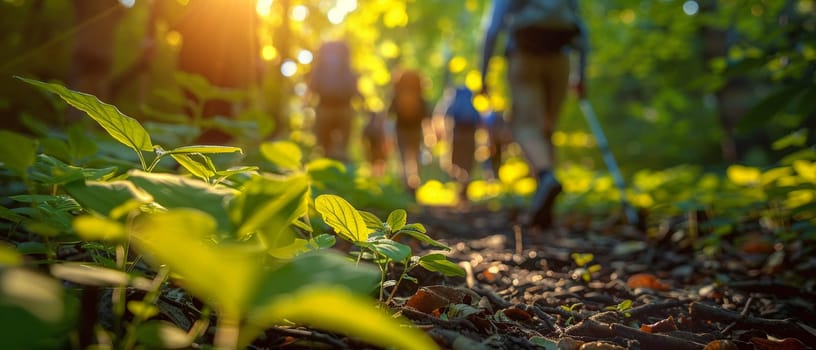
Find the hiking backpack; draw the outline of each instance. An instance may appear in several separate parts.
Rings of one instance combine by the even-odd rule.
[[[450,103],[446,111],[446,115],[451,116],[454,122],[454,126],[459,125],[478,125],[481,121],[481,114],[477,111],[472,102],[473,94],[469,88],[465,87],[458,87],[454,90],[454,94]]]
[[[319,49],[315,61],[315,65],[311,73],[310,82],[310,87],[319,95],[321,103],[332,104],[347,104],[351,98],[357,94],[357,78],[351,68],[349,47],[343,42],[339,41],[331,41],[324,43]]]
[[[402,124],[408,123],[418,125],[422,119],[426,116],[427,112],[424,98],[422,95],[422,79],[420,73],[414,70],[407,70],[400,73],[394,85],[394,97],[392,103],[392,111],[396,114],[398,122]]]
[[[507,19],[508,27],[517,48],[525,52],[536,53],[555,52],[560,50],[571,42],[579,33],[579,14],[575,0],[511,0]]]

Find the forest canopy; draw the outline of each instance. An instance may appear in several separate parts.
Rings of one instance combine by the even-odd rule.
[[[589,28],[591,52],[588,75],[589,96],[599,114],[614,153],[627,175],[641,169],[659,169],[690,163],[711,167],[737,162],[768,167],[787,154],[771,148],[772,143],[783,136],[813,127],[814,65],[816,58],[814,0],[632,1],[581,2],[581,11]],[[457,83],[479,91],[478,58],[489,1],[461,1],[341,0],[335,1],[261,0],[250,3],[253,18],[223,10],[217,15],[255,24],[245,36],[254,40],[253,44],[226,43],[225,50],[248,51],[240,65],[251,65],[256,107],[260,138],[287,133],[308,143],[309,112],[303,108],[304,83],[318,45],[327,39],[344,38],[352,46],[353,64],[360,74],[359,87],[365,98],[363,107],[372,111],[387,108],[392,72],[399,67],[418,68],[427,78],[427,97],[434,102],[440,99],[445,88]],[[108,50],[112,58],[108,76],[86,78],[106,80],[109,91],[96,95],[140,120],[161,120],[179,112],[178,51],[185,41],[197,40],[193,31],[185,39],[182,17],[192,1],[101,0],[77,1],[5,0],[1,4],[3,16],[0,65],[0,107],[9,127],[22,131],[31,116],[59,124],[65,113],[23,88],[10,77],[18,75],[65,82],[76,88],[78,83],[75,49],[88,40],[100,51]],[[602,164],[591,135],[575,103],[568,103],[554,139],[565,161],[601,168]],[[477,95],[475,105],[481,110],[508,108],[504,61],[497,59],[491,64],[488,82],[493,93],[488,97]]]

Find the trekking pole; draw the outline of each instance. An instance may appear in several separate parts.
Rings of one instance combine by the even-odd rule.
[[[639,219],[635,208],[631,206],[626,197],[624,180],[621,174],[616,161],[609,148],[607,140],[601,127],[598,121],[592,105],[586,98],[579,99],[579,105],[602,152],[603,157],[608,169],[612,175],[615,184],[618,188],[621,194],[621,200],[628,223],[635,226],[639,226]]]

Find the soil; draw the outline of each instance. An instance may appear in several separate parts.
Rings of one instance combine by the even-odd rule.
[[[423,222],[431,236],[446,243],[453,249],[447,255],[467,271],[466,278],[442,278],[437,274],[411,272],[418,278],[420,286],[399,291],[403,298],[397,299],[395,309],[424,329],[444,348],[459,349],[810,349],[816,345],[816,295],[813,291],[816,262],[812,247],[800,241],[774,244],[762,234],[759,226],[748,223],[739,227],[739,233],[721,237],[713,247],[696,250],[694,245],[711,238],[711,233],[695,232],[689,220],[702,219],[691,216],[666,219],[646,225],[645,231],[624,225],[614,216],[603,220],[575,217],[562,217],[557,228],[545,231],[524,228],[517,224],[518,214],[513,212],[495,212],[476,207],[465,209],[429,207],[408,222]]]

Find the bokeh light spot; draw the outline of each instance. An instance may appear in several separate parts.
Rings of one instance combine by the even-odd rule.
[[[286,77],[291,77],[296,74],[298,69],[297,64],[293,61],[291,60],[287,60],[281,64],[281,74]]]
[[[692,0],[685,1],[682,7],[685,14],[691,16],[696,15],[699,10],[699,5],[696,1]]]

